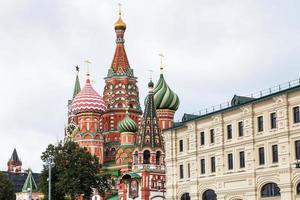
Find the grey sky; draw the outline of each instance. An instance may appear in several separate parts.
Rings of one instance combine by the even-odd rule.
[[[159,60],[158,53],[163,52],[165,56],[165,76],[169,85],[179,96],[181,103],[176,119],[180,119],[184,112],[193,112],[231,99],[234,94],[246,94],[294,79],[299,78],[300,52],[300,1],[284,0],[194,0],[176,1],[172,0],[132,1],[123,0],[123,19],[128,24],[125,36],[127,54],[132,68],[139,79],[140,97],[142,103],[145,96],[150,69],[154,70],[154,82],[159,76]],[[75,79],[74,65],[81,64],[80,79],[83,87],[86,68],[82,62],[89,58],[92,62],[90,72],[95,82],[94,87],[102,95],[105,77],[112,60],[115,46],[113,24],[117,18],[117,1],[91,0],[1,0],[0,5],[0,95],[0,103],[2,108],[0,112],[0,170],[6,170],[6,164],[15,146],[25,168],[32,167],[35,172],[42,168],[40,158],[41,153],[49,143],[54,143],[63,137],[63,130],[66,122],[67,100],[71,97]]]

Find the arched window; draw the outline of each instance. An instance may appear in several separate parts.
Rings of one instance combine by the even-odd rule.
[[[280,196],[280,189],[276,183],[268,183],[264,185],[261,190],[261,197],[271,197]]]
[[[156,164],[159,165],[160,163],[161,157],[161,153],[162,152],[158,151],[156,153]]]
[[[150,164],[150,151],[149,150],[145,150],[143,153],[143,164]]]
[[[190,200],[191,199],[189,193],[185,193],[181,196],[181,200]]]
[[[207,190],[203,193],[202,198],[204,200],[217,200],[217,195],[216,195],[214,190],[208,189],[210,190]]]
[[[111,155],[114,156],[115,156],[116,152],[116,150],[117,149],[113,148],[111,150]]]
[[[297,185],[296,191],[297,189],[297,195],[300,195],[300,181]]]
[[[135,151],[134,156],[134,164],[138,164],[138,153],[139,152]]]

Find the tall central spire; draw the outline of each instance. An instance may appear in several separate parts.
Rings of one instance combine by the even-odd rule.
[[[112,63],[110,71],[109,69],[108,77],[117,76],[125,76],[134,77],[133,72],[133,71],[130,67],[128,59],[126,53],[124,45],[125,40],[124,39],[124,34],[126,29],[126,25],[122,18],[121,8],[119,8],[119,16],[117,21],[115,22],[114,27],[116,35],[116,47],[113,60]]]

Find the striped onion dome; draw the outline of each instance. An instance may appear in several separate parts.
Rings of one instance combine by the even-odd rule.
[[[83,89],[77,94],[72,102],[72,112],[75,114],[86,112],[90,112],[101,113],[105,110],[105,105],[103,99],[93,88],[90,82],[90,80],[91,79],[87,78],[86,83]]]
[[[156,109],[168,109],[176,111],[178,109],[180,102],[178,97],[177,94],[173,92],[167,84],[162,73],[161,72],[158,82],[155,86],[153,91],[154,95],[154,104],[155,102]]]
[[[121,121],[119,122],[118,126],[118,130],[121,132],[133,132],[133,133],[137,131],[138,128],[137,125],[134,120],[131,119],[127,111],[126,114],[125,118]]]

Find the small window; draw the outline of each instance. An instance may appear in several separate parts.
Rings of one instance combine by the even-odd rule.
[[[245,166],[245,155],[244,151],[240,151],[242,152],[239,152],[240,160],[240,168],[244,168]]]
[[[211,172],[214,173],[216,169],[215,162],[215,157],[211,157]]]
[[[205,136],[204,132],[200,132],[200,145],[204,145],[205,143]]]
[[[190,163],[188,163],[188,178],[190,178]]]
[[[265,158],[264,147],[260,147],[259,150],[259,165],[264,165],[265,163]]]
[[[210,143],[214,143],[214,139],[215,135],[214,133],[214,129],[211,129],[210,132]]]
[[[200,163],[201,167],[201,174],[205,174],[205,159],[201,159]]]
[[[278,145],[272,145],[272,161],[273,163],[277,163],[278,161]]]
[[[242,137],[244,134],[244,128],[243,121],[240,121],[238,124],[238,133],[239,137]]]
[[[232,170],[233,168],[233,154],[231,153],[229,154],[228,155],[228,170]]]
[[[232,125],[230,124],[231,125],[227,125],[227,139],[232,139]]]
[[[270,116],[271,129],[275,129],[277,126],[277,122],[276,117],[277,119],[276,114],[277,113],[271,113]]]
[[[263,116],[259,116],[257,119],[258,125],[258,132],[262,132],[264,130],[263,127]]]
[[[183,152],[183,140],[180,140],[179,143],[179,151],[182,152]]]
[[[294,123],[299,123],[300,121],[300,117],[299,106],[295,107],[293,109],[293,115]]]
[[[183,165],[181,165],[179,166],[180,170],[180,179],[183,179],[184,177],[184,172]]]
[[[296,140],[298,141],[295,141],[295,156],[297,160],[300,160],[300,140]]]

